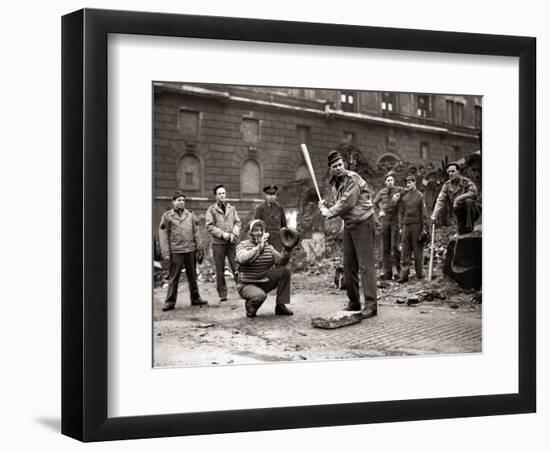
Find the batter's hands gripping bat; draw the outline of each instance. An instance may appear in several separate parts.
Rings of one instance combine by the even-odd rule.
[[[301,147],[302,153],[308,169],[309,173],[314,185],[317,194],[319,199],[319,201],[323,201],[322,197],[321,197],[314,170],[310,159],[308,150],[306,144],[302,143],[300,147]]]

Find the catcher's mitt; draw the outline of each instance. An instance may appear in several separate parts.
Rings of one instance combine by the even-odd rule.
[[[284,227],[280,230],[280,234],[281,242],[284,248],[288,250],[292,250],[299,242],[300,238],[300,234],[296,230]]]

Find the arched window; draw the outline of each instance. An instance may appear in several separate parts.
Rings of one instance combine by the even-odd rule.
[[[259,164],[253,160],[248,160],[243,164],[241,172],[241,190],[242,194],[251,196],[254,195],[259,195],[261,192],[261,172]]]
[[[178,161],[177,180],[179,189],[186,191],[201,191],[201,167],[199,159],[195,156],[191,155],[185,155]]]

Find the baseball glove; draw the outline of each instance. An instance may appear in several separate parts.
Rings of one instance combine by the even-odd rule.
[[[288,250],[292,250],[299,243],[300,239],[300,234],[296,230],[284,227],[280,230],[280,234],[281,242],[284,248]]]

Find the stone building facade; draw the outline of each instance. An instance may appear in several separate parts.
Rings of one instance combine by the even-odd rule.
[[[328,173],[326,159],[328,152],[343,144],[355,150],[351,158],[360,158],[372,166],[382,163],[405,161],[417,164],[438,163],[446,158],[456,159],[481,149],[481,97],[471,96],[251,87],[162,83],[154,83],[153,145],[154,163],[154,208],[153,219],[155,227],[162,213],[171,206],[171,193],[180,188],[188,194],[187,206],[201,216],[213,201],[212,187],[220,182],[225,185],[230,202],[241,212],[248,212],[263,198],[262,187],[267,184],[287,185],[309,177],[300,149],[301,142],[307,144],[321,190],[326,184]]]

